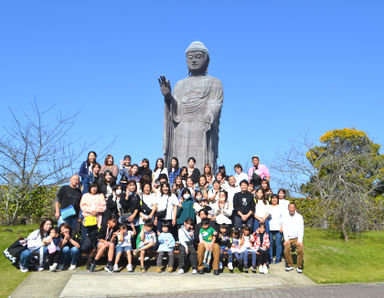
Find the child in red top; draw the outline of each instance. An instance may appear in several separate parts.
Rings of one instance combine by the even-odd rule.
[[[268,260],[268,250],[270,246],[269,235],[265,231],[265,225],[264,223],[260,223],[259,227],[256,231],[256,232],[252,234],[251,239],[251,241],[253,245],[253,247],[257,253],[257,262],[259,266],[259,273],[264,274],[268,274],[267,262]]]

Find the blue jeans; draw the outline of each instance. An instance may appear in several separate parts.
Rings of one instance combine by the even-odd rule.
[[[253,216],[251,215],[244,223],[242,220],[240,216],[239,215],[235,215],[234,218],[234,227],[237,229],[241,229],[243,225],[244,224],[245,224],[249,225],[252,230]]]
[[[232,250],[231,252],[230,248],[226,249],[228,247],[224,246],[221,246],[220,249],[220,261],[222,262],[223,260],[224,252],[226,252],[228,257],[228,262],[232,262]]]
[[[251,253],[252,259],[252,266],[256,266],[256,251],[254,249],[250,248],[246,248],[244,252],[243,258],[244,266],[247,267],[248,261],[248,253]]]
[[[80,255],[80,251],[77,247],[73,247],[71,248],[67,246],[64,246],[62,249],[61,254],[62,252],[62,263],[64,266],[69,264],[69,261],[71,265],[76,265],[76,263]]]
[[[237,262],[241,264],[243,261],[243,255],[244,253],[235,252],[233,253],[237,261]]]
[[[32,251],[28,249],[25,250],[20,253],[20,266],[25,267],[23,268],[28,268],[32,258],[32,254],[33,252],[38,255],[40,255],[40,249],[39,249]],[[43,251],[43,258],[42,260],[39,256],[39,261],[41,268],[44,264],[44,260],[46,259],[47,253],[48,251],[46,246],[42,246]]]
[[[77,218],[76,216],[72,216],[65,219],[64,219],[60,216],[58,220],[58,227],[59,227],[64,223],[66,223],[70,225],[73,231],[77,230],[76,229],[77,223]]]
[[[259,226],[259,221],[256,219],[255,218],[253,225],[253,230],[255,233],[258,228]],[[265,225],[265,232],[268,233],[269,233],[269,218],[267,218],[264,223]]]
[[[275,244],[276,250],[276,261],[280,261],[281,260],[282,252],[282,237],[280,231],[270,231],[269,234],[270,241],[269,256],[269,258],[270,262],[273,258],[273,244]],[[272,237],[275,236],[275,238]]]
[[[125,246],[123,247],[119,245],[118,244],[115,248],[116,254],[119,253],[123,253],[128,251],[132,251],[132,247],[130,246]]]

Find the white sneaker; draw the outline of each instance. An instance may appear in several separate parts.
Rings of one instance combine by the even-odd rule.
[[[286,272],[291,271],[295,268],[291,267],[285,267],[285,271],[288,271]]]
[[[296,268],[297,273],[302,273],[304,271],[302,269],[298,268]]]
[[[49,270],[52,272],[55,272],[57,268],[58,264],[56,263],[52,264],[54,265],[49,266]]]
[[[219,264],[219,269],[222,270],[223,269],[223,265],[221,261]]]
[[[150,258],[149,257],[145,257],[144,260],[144,261],[148,261]]]
[[[132,272],[133,270],[132,264],[128,264],[126,267],[128,272]]]
[[[228,262],[228,268],[231,272],[233,269],[233,263],[232,262]]]
[[[262,265],[260,265],[259,268],[259,272],[260,274],[264,274],[264,269]]]
[[[114,272],[118,272],[119,270],[118,264],[114,264],[113,269]]]
[[[75,270],[76,268],[76,264],[71,264],[69,268],[69,270]]]
[[[264,274],[268,274],[268,267],[265,265],[264,264],[263,269]]]
[[[25,273],[29,271],[30,270],[26,267],[24,267],[20,265],[20,271],[23,273]]]
[[[197,274],[197,269],[193,269],[192,272],[192,274]]]
[[[184,271],[181,267],[178,271],[179,274],[184,274]]]
[[[39,272],[40,272],[44,271],[44,267],[41,267],[39,266],[35,269]]]

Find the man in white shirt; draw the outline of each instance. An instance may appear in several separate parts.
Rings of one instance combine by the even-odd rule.
[[[302,216],[296,212],[296,206],[292,201],[288,207],[289,214],[284,217],[282,223],[284,239],[284,254],[287,264],[285,270],[289,271],[293,270],[293,261],[292,257],[291,246],[295,246],[298,256],[297,263],[297,267],[296,269],[298,273],[302,273],[303,265],[303,258],[304,254],[303,249],[304,223]]]
[[[227,198],[227,202],[232,206],[233,206],[233,198],[235,194],[241,191],[240,187],[236,185],[236,180],[234,176],[230,176],[228,180],[228,186],[226,190],[228,194]]]
[[[235,164],[234,168],[235,172],[234,178],[235,176],[236,181],[235,185],[239,187],[241,181],[244,180],[248,180],[248,176],[247,174],[243,172],[243,168],[242,168],[241,164],[237,163],[239,164]]]

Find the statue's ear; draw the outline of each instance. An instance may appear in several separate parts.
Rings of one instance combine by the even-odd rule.
[[[207,74],[207,72],[210,60],[209,55],[206,54],[206,59],[205,70],[205,74]]]

